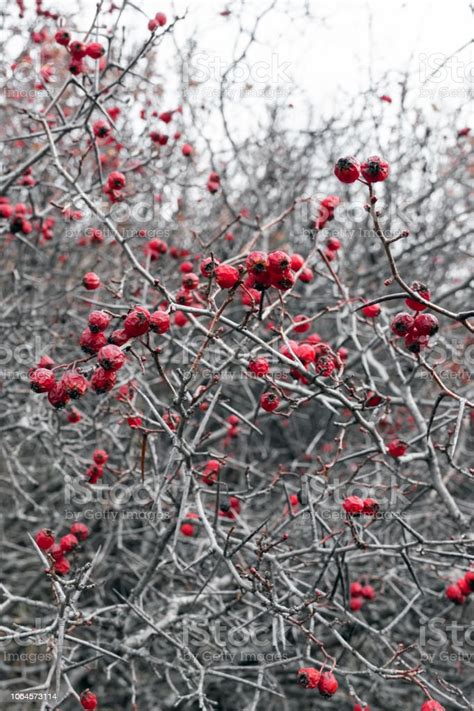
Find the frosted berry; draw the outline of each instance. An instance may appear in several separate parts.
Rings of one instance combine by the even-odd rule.
[[[90,383],[93,390],[98,394],[102,394],[110,391],[115,386],[116,382],[116,371],[107,371],[100,367],[94,371],[94,372],[91,378]]]
[[[62,382],[58,382],[48,393],[48,400],[52,406],[58,409],[63,408],[69,401],[69,397]]]
[[[221,288],[228,289],[232,288],[238,283],[240,275],[238,270],[234,267],[225,264],[223,265],[219,265],[215,270],[215,274],[216,280],[218,284]]]
[[[170,327],[170,318],[168,314],[163,311],[159,310],[150,315],[150,329],[156,333],[162,334],[168,331]]]
[[[320,672],[312,666],[307,668],[300,668],[297,673],[297,682],[300,687],[312,689],[317,688],[320,680]]]
[[[43,393],[48,392],[54,388],[56,384],[55,376],[53,372],[45,368],[38,368],[30,372],[29,379],[30,377],[30,386],[33,391],[37,393]]]
[[[106,371],[117,371],[125,364],[126,358],[124,353],[118,346],[110,344],[103,347],[100,350],[97,357],[99,365]]]
[[[335,176],[342,182],[347,184],[355,182],[360,177],[360,164],[354,157],[348,156],[349,157],[340,158],[335,165],[334,172]]]
[[[103,449],[95,449],[93,455],[93,460],[96,464],[101,465],[105,464],[108,461],[109,457],[108,453]]]
[[[372,183],[384,181],[388,178],[390,170],[389,164],[384,160],[378,156],[371,156],[363,163],[360,168],[362,175],[368,183]]]
[[[438,320],[434,315],[427,313],[421,313],[416,316],[414,323],[414,327],[418,333],[422,336],[431,336],[435,335],[439,328],[439,324]]]
[[[82,374],[76,371],[68,371],[61,377],[61,382],[68,396],[73,399],[77,399],[83,396],[89,387],[89,382]]]
[[[377,304],[373,304],[365,306],[361,309],[363,314],[368,318],[375,318],[380,315],[381,311],[381,307]]]
[[[414,325],[414,318],[409,313],[405,312],[401,312],[396,314],[392,320],[390,326],[391,330],[395,335],[399,336],[403,336],[407,335]]]
[[[422,704],[421,711],[445,711],[445,707],[443,706],[438,702],[434,700],[429,700]]]
[[[270,367],[268,362],[265,358],[261,357],[256,359],[249,362],[248,369],[251,373],[258,377],[262,377],[269,373]]]
[[[465,597],[462,592],[458,584],[457,583],[453,583],[446,588],[445,595],[447,599],[456,604],[463,604],[465,600]]]
[[[66,575],[70,570],[70,563],[65,557],[61,557],[54,561],[53,570],[56,574],[61,575]]]
[[[150,324],[149,325],[150,318],[150,314],[146,308],[141,306],[137,306],[130,312],[126,316],[123,327],[126,333],[131,337],[135,337],[143,335],[149,330]]]
[[[90,313],[88,317],[88,325],[90,330],[94,333],[105,331],[108,327],[110,323],[111,318],[106,312],[97,310]]]

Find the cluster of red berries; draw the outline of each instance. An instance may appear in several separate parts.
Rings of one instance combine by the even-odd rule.
[[[469,595],[474,592],[474,570],[468,570],[462,578],[458,579],[456,583],[453,583],[446,587],[445,594],[447,599],[456,604],[460,605],[464,603]]]
[[[334,195],[330,195],[320,201],[320,203],[318,215],[315,221],[315,229],[323,229],[327,222],[333,220],[334,216],[334,210],[339,206],[340,202],[340,198]],[[340,244],[338,244],[339,249]]]
[[[86,44],[78,40],[73,40],[70,32],[66,29],[59,29],[55,35],[55,41],[59,44],[67,48],[71,56],[71,60],[69,66],[69,70],[74,76],[84,73],[86,69],[83,63],[83,58],[88,57],[94,60],[100,60],[105,53],[105,49],[101,43],[93,42]]]
[[[218,173],[213,171],[208,175],[207,186],[207,190],[212,194],[216,193],[220,187],[220,177]]]
[[[9,229],[12,234],[21,233],[26,235],[31,233],[33,229],[32,223],[28,220],[28,213],[31,213],[31,208],[28,209],[26,205],[23,203],[10,204],[9,198],[7,197],[0,196],[0,219],[10,219]]]
[[[93,454],[93,462],[87,469],[85,477],[90,484],[95,484],[103,476],[104,472],[104,467],[109,458],[108,453],[103,449],[96,449]]]
[[[390,170],[389,164],[379,156],[375,155],[370,157],[361,164],[357,159],[351,156],[340,158],[337,162],[334,169],[334,173],[340,181],[347,184],[352,183],[359,179],[361,175],[367,183],[372,183],[384,181],[388,178]]]
[[[304,688],[313,689],[317,688],[320,694],[325,697],[330,697],[334,695],[338,688],[338,683],[333,673],[331,672],[321,672],[313,667],[309,667],[305,668],[300,668],[297,673],[297,683]]]
[[[149,20],[148,24],[148,28],[150,32],[154,31],[159,27],[165,26],[167,22],[167,18],[165,14],[161,12],[157,12],[155,17]]]
[[[350,584],[350,599],[349,606],[352,611],[359,611],[362,607],[365,600],[374,600],[376,596],[375,589],[370,584],[362,585],[360,582],[356,581]]]
[[[49,529],[42,529],[36,534],[35,539],[36,543],[41,550],[49,555],[52,564],[51,571],[60,575],[65,575],[69,573],[71,565],[65,554],[72,552],[78,546],[80,541],[85,541],[89,534],[89,529],[84,523],[77,522],[71,525],[69,533],[61,537],[59,543],[56,543],[54,533]]]
[[[136,306],[124,317],[123,328],[113,330],[107,339],[105,332],[112,320],[111,316],[103,311],[94,311],[89,314],[87,327],[80,336],[80,346],[85,353],[97,356],[97,366],[89,380],[77,369],[67,370],[57,382],[53,367],[55,362],[48,358],[42,358],[37,367],[29,371],[31,389],[38,393],[47,393],[50,404],[57,409],[63,407],[72,399],[77,399],[83,396],[89,387],[98,394],[108,392],[115,386],[118,372],[126,363],[126,356],[121,348],[131,339],[152,331],[158,334],[164,334],[170,327],[170,316],[164,311],[158,310],[151,314],[144,306]]]
[[[342,504],[344,511],[351,516],[358,516],[363,515],[370,516],[374,516],[378,513],[380,506],[376,499],[370,498],[363,499],[358,496],[354,495],[345,498]]]
[[[398,337],[403,337],[406,349],[413,353],[419,353],[429,346],[429,338],[437,333],[439,326],[438,318],[431,314],[421,313],[429,307],[415,299],[410,297],[405,300],[406,305],[415,313],[411,314],[407,312],[400,312],[393,317],[390,326],[392,332]],[[429,288],[420,282],[412,282],[411,289],[416,293],[422,298],[429,302],[431,295]]]
[[[113,203],[120,202],[123,198],[122,190],[126,185],[126,179],[123,173],[116,171],[112,171],[108,176],[106,183],[103,189],[104,194],[106,194],[109,199]]]
[[[217,481],[222,465],[217,459],[211,459],[207,461],[202,472],[202,482],[208,486],[213,485]]]
[[[81,693],[80,697],[80,701],[83,708],[87,711],[94,711],[98,705],[98,701],[96,695],[88,689],[87,689]]]

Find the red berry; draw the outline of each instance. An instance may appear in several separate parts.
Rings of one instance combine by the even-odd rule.
[[[89,382],[83,375],[76,371],[68,371],[61,377],[61,382],[68,396],[74,399],[77,399],[83,396],[89,387]]]
[[[427,286],[417,281],[416,281],[411,284],[411,290],[427,301],[430,301],[431,293]],[[413,310],[418,311],[422,311],[426,310],[427,306],[416,300],[410,297],[405,300],[406,305]]]
[[[390,171],[390,168],[388,163],[378,156],[371,156],[363,163],[360,168],[362,175],[368,183],[382,182],[387,179]]]
[[[247,271],[251,274],[257,275],[262,273],[266,271],[269,267],[269,259],[267,253],[259,251],[254,251],[249,254],[246,259],[246,265]]]
[[[55,538],[53,532],[49,529],[42,529],[36,534],[35,539],[36,543],[41,550],[46,551],[52,547],[55,542]]]
[[[467,571],[464,577],[464,579],[468,585],[472,593],[473,591],[474,593],[474,570],[469,570],[471,571]]]
[[[162,334],[168,331],[170,327],[170,318],[168,314],[163,311],[159,310],[150,315],[150,329],[156,333]]]
[[[77,409],[73,407],[69,413],[68,411],[67,418],[68,422],[73,424],[76,423],[80,422],[82,418],[80,413]]]
[[[468,583],[465,579],[466,578],[461,578],[456,581],[456,583],[460,589],[463,595],[468,596],[472,592],[470,587]]]
[[[103,449],[95,449],[93,455],[93,460],[96,464],[101,465],[105,464],[108,461],[109,457],[108,453]]]
[[[129,337],[135,337],[143,335],[149,330],[150,326],[149,322],[150,320],[150,314],[146,308],[142,306],[137,306],[130,312],[127,315],[124,322],[124,329]]]
[[[377,304],[373,304],[362,307],[362,312],[366,317],[371,318],[376,318],[381,312],[381,307]]]
[[[79,343],[83,351],[90,354],[94,354],[98,352],[103,346],[107,345],[107,339],[103,332],[93,333],[88,327],[82,332]]]
[[[91,484],[95,484],[103,475],[103,467],[99,465],[94,464],[89,466],[86,472],[85,477],[89,482]]]
[[[298,685],[304,688],[308,688],[312,689],[317,688],[320,680],[320,672],[316,669],[312,667],[306,668],[300,668],[297,673],[297,681]]]
[[[239,271],[235,268],[229,265],[222,264],[218,266],[215,270],[215,274],[216,280],[218,284],[221,288],[228,289],[232,288],[238,283],[240,276]]]
[[[109,135],[111,131],[111,127],[107,121],[103,119],[99,119],[93,123],[92,129],[95,136],[99,138],[104,138]]]
[[[30,377],[30,386],[33,391],[37,393],[43,393],[48,392],[54,388],[56,384],[55,376],[53,372],[45,368],[38,368],[30,372],[29,379]]]
[[[219,265],[219,261],[210,257],[203,260],[200,265],[200,271],[203,277],[209,278],[213,276],[215,271],[215,268]]]
[[[199,285],[199,276],[196,274],[191,272],[184,275],[182,279],[182,287],[186,290],[192,290],[196,289]]]
[[[121,173],[117,171],[114,171],[109,174],[107,181],[107,184],[110,189],[115,190],[120,190],[124,188],[126,184],[126,180],[125,176]]]
[[[105,53],[105,49],[102,44],[96,42],[92,42],[87,45],[86,50],[86,55],[91,58],[97,60],[101,58]]]
[[[414,325],[414,318],[409,313],[405,312],[400,312],[394,316],[390,325],[391,330],[395,335],[399,336],[403,336],[407,335]]]
[[[302,270],[298,277],[301,282],[305,283],[309,283],[313,280],[314,276],[313,272],[310,268],[306,267],[306,268]]]
[[[81,703],[82,707],[88,711],[94,711],[97,707],[98,703],[96,695],[92,693],[89,688],[81,693],[80,698]]]
[[[320,678],[318,685],[318,690],[322,696],[329,697],[335,694],[338,688],[338,683],[334,675],[330,672],[322,672]]]
[[[261,357],[254,360],[251,360],[248,365],[248,370],[256,376],[262,377],[269,373],[270,367],[268,362],[265,358]]]
[[[445,595],[447,599],[454,603],[459,605],[464,603],[465,597],[462,592],[458,584],[457,583],[453,583],[446,588]]]
[[[271,278],[271,285],[280,290],[285,291],[289,289],[293,286],[295,282],[295,278],[292,272],[289,269],[283,272],[278,271],[274,271],[270,272]]]
[[[187,537],[191,537],[194,536],[196,530],[194,525],[190,523],[186,522],[181,525],[180,530],[183,535]]]
[[[73,550],[79,543],[79,542],[75,535],[70,533],[62,537],[60,541],[60,546],[63,553],[67,553]]]
[[[266,392],[261,395],[260,400],[260,404],[263,409],[268,412],[272,412],[277,409],[280,403],[280,399],[275,393],[271,392]]]
[[[118,346],[110,344],[112,345],[107,345],[100,349],[97,357],[99,365],[106,371],[117,371],[125,364],[126,358],[124,353]]]
[[[405,336],[404,340],[405,346],[410,352],[415,353],[419,353],[425,348],[429,345],[429,336],[421,336],[414,326],[411,331]]]
[[[167,18],[165,14],[160,12],[159,12],[155,15],[155,19],[159,26],[163,26],[166,25],[167,21]]]
[[[353,597],[360,597],[362,594],[362,586],[360,582],[356,581],[350,584],[350,595]]]
[[[55,543],[48,551],[48,554],[56,561],[60,560],[60,559],[64,558],[64,554],[59,543]]]
[[[281,274],[286,273],[290,269],[291,265],[291,259],[287,253],[279,250],[272,252],[268,255],[268,267],[270,271]]]
[[[421,313],[416,316],[414,323],[414,327],[418,333],[422,336],[431,336],[435,335],[439,328],[439,324],[438,320],[435,316],[428,313]]]
[[[363,511],[364,505],[363,501],[360,497],[356,496],[349,496],[344,500],[342,505],[347,514],[355,516],[360,515]]]
[[[72,55],[74,60],[79,60],[86,56],[86,45],[78,40],[74,40],[69,45],[69,49]]]
[[[379,504],[376,499],[371,498],[367,498],[363,500],[363,514],[368,515],[374,515],[378,512],[379,508]]]
[[[421,708],[421,711],[445,711],[445,707],[444,707],[438,702],[434,700],[429,700],[424,703]]]
[[[362,608],[363,604],[363,599],[360,597],[353,597],[350,599],[349,606],[351,611],[358,611]]]
[[[305,260],[303,256],[299,254],[295,253],[291,256],[290,263],[290,268],[295,271],[299,271],[303,266]]]
[[[181,149],[183,156],[188,157],[189,157],[192,155],[193,151],[193,149],[191,145],[189,144],[184,144]]]
[[[105,331],[110,324],[111,318],[108,314],[103,311],[98,310],[90,313],[88,317],[88,322],[89,328],[93,333]]]
[[[388,443],[387,448],[388,454],[393,457],[396,458],[402,457],[406,452],[408,447],[407,443],[399,439],[395,439]]]
[[[57,574],[62,575],[66,575],[70,570],[70,564],[68,560],[64,557],[59,557],[61,558],[56,559],[53,565],[53,571]]]
[[[302,314],[299,314],[294,317],[293,321],[295,325],[293,328],[294,331],[298,333],[303,333],[309,330],[311,323],[310,318]]]
[[[353,711],[370,711],[370,707],[366,705],[363,706],[359,704],[355,704],[353,708]]]
[[[82,283],[87,290],[94,290],[99,289],[101,285],[100,278],[93,272],[87,272],[83,277]]]
[[[69,31],[65,30],[58,30],[55,34],[54,38],[57,43],[63,46],[68,46],[71,40],[71,35]]]
[[[98,394],[106,393],[112,389],[116,383],[116,371],[107,371],[100,367],[93,372],[90,383],[93,390]]]
[[[48,393],[48,400],[52,406],[58,409],[64,407],[69,401],[69,397],[66,391],[62,382],[58,382]]]
[[[70,533],[76,536],[78,540],[82,541],[86,540],[89,534],[89,530],[86,524],[80,522],[76,522],[71,525]]]
[[[376,595],[375,589],[370,585],[366,585],[362,587],[362,597],[366,599],[372,600],[375,599]]]
[[[108,342],[116,346],[123,346],[128,342],[130,338],[124,329],[116,329],[109,335]]]
[[[360,177],[360,164],[354,157],[348,156],[349,157],[340,158],[335,165],[334,172],[335,176],[343,183],[353,183]]]

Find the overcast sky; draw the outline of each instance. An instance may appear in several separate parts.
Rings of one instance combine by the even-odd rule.
[[[462,101],[472,80],[472,45],[447,62],[441,74],[423,85],[424,79],[443,61],[468,42],[472,33],[472,16],[468,0],[329,0],[279,0],[277,7],[264,18],[257,33],[257,41],[242,72],[251,72],[255,62],[265,62],[284,87],[287,75],[293,85],[302,86],[308,98],[322,109],[333,109],[342,92],[355,93],[370,86],[370,71],[375,79],[390,72],[386,93],[395,94],[400,72],[407,69],[411,70],[414,87],[419,82],[421,98],[438,100],[441,104]],[[179,41],[191,37],[195,39],[201,52],[206,52],[214,61],[214,66],[225,67],[235,49],[234,43],[239,23],[249,29],[256,14],[269,6],[273,0],[245,0],[246,13],[240,12],[241,0],[181,0],[157,2],[138,0],[137,5],[150,16],[161,9],[170,17],[187,12],[186,20],[180,24],[177,36]],[[133,35],[146,35],[146,20],[141,27],[135,11],[131,17],[133,21]],[[85,0],[90,12],[95,6],[95,0]],[[225,18],[219,14],[228,8],[232,13]],[[305,16],[305,7],[310,9],[313,21]],[[259,65],[261,76],[265,74],[263,65]]]

